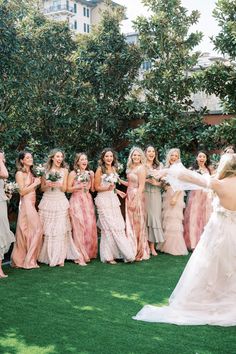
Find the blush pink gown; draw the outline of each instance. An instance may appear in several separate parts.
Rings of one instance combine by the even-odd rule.
[[[146,219],[145,196],[144,192],[141,199],[138,194],[139,181],[138,180],[138,170],[140,166],[135,169],[131,170],[127,173],[128,183],[126,203],[126,229],[127,235],[130,235],[132,237],[136,251],[136,260],[142,260],[140,259],[146,260],[150,258],[150,252],[148,242],[148,235],[146,223]]]
[[[38,213],[35,208],[36,196],[35,190],[25,195],[20,198],[19,212],[18,217],[16,231],[16,241],[12,253],[12,266],[22,268],[29,269],[34,268],[38,268],[37,261],[40,250],[41,249],[43,232],[40,220]],[[26,176],[25,185],[29,185],[33,183],[34,178],[31,173]]]
[[[218,198],[213,201],[213,211],[196,248],[188,262],[169,300],[169,305],[161,307],[146,305],[133,319],[151,322],[156,322],[173,323],[179,325],[203,325],[236,326],[236,308],[235,304],[236,296],[236,227],[236,211],[226,209],[220,205]]]
[[[39,205],[39,213],[43,228],[44,239],[42,248],[38,259],[41,263],[45,263],[51,266],[63,265],[66,259],[73,260],[78,264],[80,255],[76,248],[72,238],[70,218],[69,217],[69,202],[64,193],[61,189],[56,187],[57,188],[51,188],[44,192],[42,199]],[[63,168],[60,172],[63,179]]]
[[[100,257],[102,262],[108,262],[117,259],[122,259],[126,262],[134,261],[136,252],[133,241],[129,235],[126,235],[125,228],[125,224],[120,208],[120,203],[119,199],[117,195],[114,191],[105,191],[101,192],[98,192],[95,202],[97,208],[98,216],[98,226],[101,230],[100,253]],[[102,175],[102,181],[101,185],[107,185],[107,184]]]
[[[194,190],[189,193],[187,204],[184,215],[184,237],[186,245],[188,249],[195,249],[198,243],[203,232],[204,228],[208,222],[212,211],[212,192],[210,191],[198,190]]]
[[[69,208],[71,222],[72,226],[72,234],[75,245],[80,254],[79,261],[83,263],[97,257],[98,244],[97,233],[96,219],[95,215],[94,206],[91,194],[89,192],[91,185],[90,180],[83,189],[73,192],[70,201],[70,210]],[[75,181],[74,183],[79,183]]]
[[[161,252],[162,252],[174,255],[187,255],[188,253],[185,243],[183,235],[183,210],[185,205],[184,200],[184,193],[182,190],[178,196],[177,201],[175,205],[171,205],[171,201],[174,194],[174,190],[169,186],[163,195],[163,206],[162,215],[164,236],[165,240],[163,244],[162,244],[160,248]]]

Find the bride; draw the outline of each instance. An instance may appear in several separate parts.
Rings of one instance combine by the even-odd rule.
[[[197,185],[202,188],[210,188],[215,192],[216,196],[213,207],[213,212],[197,246],[190,259],[175,289],[170,297],[168,306],[159,307],[147,305],[133,318],[139,320],[150,322],[158,322],[171,323],[181,325],[206,325],[232,326],[236,325],[236,308],[235,304],[236,298],[236,154],[232,154],[222,157],[215,177],[211,177],[207,180],[202,176],[186,169],[182,166],[177,166],[171,169],[159,171],[159,177],[161,178],[166,175],[168,180],[174,189],[190,189]]]

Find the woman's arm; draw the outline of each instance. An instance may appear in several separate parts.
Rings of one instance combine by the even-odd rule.
[[[178,198],[182,192],[183,191],[178,191],[174,192],[174,193],[170,201],[170,205],[174,206],[176,203],[178,199]]]
[[[63,170],[64,170],[63,178],[62,185],[60,181],[58,182],[56,182],[56,184],[58,183],[58,185],[60,188],[62,192],[66,192],[67,190],[67,185],[68,175],[68,171],[65,167]]]
[[[90,188],[91,192],[94,192],[95,190],[95,182],[94,173],[91,169],[91,171],[89,171],[90,175],[91,187]]]
[[[69,174],[68,179],[67,192],[72,193],[75,191],[79,190],[83,188],[81,184],[77,183],[78,184],[73,185],[76,175],[75,171],[71,171]]]
[[[119,183],[127,187],[128,187],[128,181],[125,181],[119,178]]]
[[[4,154],[1,151],[0,154],[0,178],[3,179],[7,179],[9,175],[4,162],[5,162]]]
[[[100,167],[98,167],[97,171],[95,173],[95,178],[94,182],[95,190],[98,192],[106,191],[110,191],[114,189],[115,187],[115,185],[114,184],[110,184],[107,186],[102,186],[101,184],[101,180],[102,172]]]
[[[140,194],[143,193],[143,192],[145,188],[146,175],[146,171],[144,167],[142,166],[141,166],[138,171],[138,180],[139,184],[138,191]]]
[[[41,182],[41,178],[39,177],[34,179],[34,182],[29,185],[25,185],[24,175],[23,172],[19,171],[16,174],[15,178],[17,183],[19,187],[19,193],[22,197],[23,196],[33,191]]]
[[[159,178],[164,178],[162,177],[166,176],[167,183],[168,181],[174,190],[188,190],[201,189],[196,186],[198,186],[202,188],[211,188],[210,183],[211,179],[209,175],[208,174],[202,175],[194,171],[189,170],[185,168],[182,164],[176,164],[167,169],[163,169],[157,173]]]

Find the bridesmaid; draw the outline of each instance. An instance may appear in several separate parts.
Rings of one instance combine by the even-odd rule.
[[[164,242],[164,236],[162,226],[162,220],[161,216],[162,210],[162,199],[160,187],[162,182],[158,182],[155,176],[158,170],[160,170],[164,166],[158,161],[156,149],[152,146],[148,146],[145,151],[146,161],[146,166],[147,176],[145,186],[145,194],[146,204],[147,218],[148,240],[149,245],[152,256],[158,256],[155,248],[155,244],[159,244]]]
[[[59,149],[55,149],[50,152],[46,166],[46,172],[45,177],[42,177],[41,189],[44,193],[41,201],[39,205],[39,213],[43,228],[44,237],[42,249],[39,256],[39,260],[41,263],[45,263],[52,267],[57,265],[64,266],[65,259],[74,260],[77,264],[79,261],[79,254],[73,241],[71,231],[71,226],[69,216],[69,202],[65,196],[65,192],[67,189],[67,183],[68,171],[64,159],[64,153]],[[50,175],[56,173],[59,177],[57,181],[49,181]]]
[[[194,190],[189,193],[187,204],[184,215],[184,237],[186,245],[189,250],[193,250],[197,245],[203,232],[204,228],[208,221],[212,211],[212,196],[211,192],[206,191],[202,190]],[[210,163],[209,156],[204,151],[199,151],[194,164],[191,169],[203,175],[211,176]]]
[[[126,197],[124,193],[115,189],[115,183],[117,176],[117,167],[118,167],[116,155],[112,149],[107,148],[102,151],[97,170],[95,174],[95,189],[98,193],[95,199],[98,215],[98,226],[101,230],[100,255],[102,262],[106,262],[110,264],[116,264],[116,259],[122,259],[126,262],[132,262],[135,258],[135,250],[131,238],[126,236],[124,219],[123,219],[120,208],[120,202],[118,198],[117,193],[122,197]]]
[[[19,187],[20,199],[19,211],[16,230],[16,242],[13,249],[12,256],[12,266],[14,267],[27,269],[38,268],[37,260],[38,258],[42,243],[42,228],[38,213],[35,208],[36,196],[35,190],[41,182],[41,178],[35,178],[32,172],[33,160],[32,154],[26,151],[21,151],[18,156],[16,163],[17,170],[16,177],[16,181]]]
[[[162,252],[174,255],[187,255],[188,253],[183,236],[183,210],[185,205],[184,200],[184,191],[178,191],[174,192],[171,186],[167,186],[164,194],[163,195],[163,211],[162,209],[163,228],[165,241],[160,249]],[[180,162],[180,149],[174,148],[169,150],[166,160],[166,168],[169,168],[172,164]]]
[[[95,212],[92,197],[89,191],[94,192],[94,175],[93,171],[90,171],[88,167],[88,162],[87,155],[83,153],[78,153],[75,158],[73,171],[70,172],[68,180],[68,192],[72,194],[70,201],[70,215],[72,226],[72,234],[75,245],[80,255],[79,264],[83,266],[93,258],[97,258],[97,230]],[[80,176],[84,177],[84,181],[79,181]]]
[[[150,252],[148,244],[148,237],[146,223],[146,218],[145,197],[144,192],[146,177],[146,172],[145,165],[146,161],[145,156],[143,152],[140,148],[133,147],[130,152],[127,165],[127,177],[128,181],[127,185],[126,214],[126,227],[128,235],[132,235],[134,244],[136,249],[136,261],[146,260],[150,258]]]
[[[1,150],[0,153],[0,278],[5,278],[9,276],[3,272],[2,265],[2,261],[4,258],[4,254],[7,253],[10,247],[11,243],[15,241],[15,239],[14,235],[10,230],[8,218],[7,207],[7,201],[8,199],[4,191],[4,179],[8,179],[8,172],[5,166],[5,159],[4,154]]]

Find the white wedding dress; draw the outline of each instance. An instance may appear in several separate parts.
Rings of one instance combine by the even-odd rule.
[[[236,211],[227,210],[221,206],[217,197],[216,197],[213,204],[213,212],[197,246],[192,255],[175,289],[170,297],[168,306],[159,307],[147,305],[133,318],[139,320],[150,322],[158,322],[171,323],[179,325],[207,325],[232,326],[236,325]],[[196,178],[203,178],[200,175]]]

